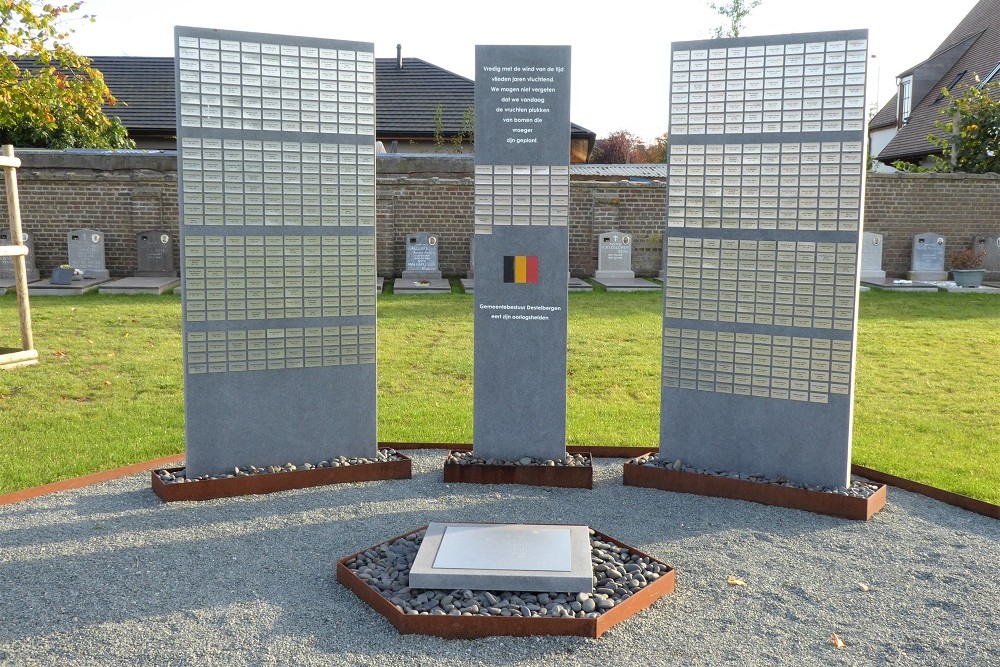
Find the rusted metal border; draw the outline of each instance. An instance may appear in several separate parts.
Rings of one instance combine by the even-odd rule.
[[[588,465],[574,466],[498,465],[450,463],[444,462],[444,483],[502,484],[517,484],[535,486],[593,489],[593,462],[588,452],[587,456]]]
[[[963,509],[995,519],[1000,519],[1000,505],[990,503],[907,479],[862,466],[857,464],[852,464],[852,473],[880,483],[887,484],[937,500]]]
[[[883,483],[874,494],[867,498],[844,496],[837,494],[702,474],[637,464],[627,461],[623,467],[624,485],[657,489],[661,490],[750,501],[762,504],[783,507],[843,518],[866,521],[886,505],[886,487]]]
[[[401,459],[332,468],[317,468],[269,474],[261,474],[221,479],[168,484],[161,481],[155,469],[151,473],[152,489],[164,502],[209,500],[237,496],[261,494],[333,484],[396,479],[410,479],[412,475],[412,460],[400,454]],[[172,473],[184,468],[165,468]]]
[[[448,639],[470,639],[494,636],[582,636],[596,639],[613,627],[652,605],[655,601],[673,592],[676,584],[676,571],[665,563],[603,533],[594,531],[601,539],[629,549],[633,554],[647,558],[668,568],[658,579],[596,618],[528,618],[487,616],[409,615],[399,611],[391,602],[366,584],[347,566],[347,562],[377,545],[343,558],[337,562],[337,578],[340,583],[354,592],[363,601],[384,617],[402,634],[418,634],[435,636]],[[427,525],[381,543],[387,545],[398,539],[425,530]]]

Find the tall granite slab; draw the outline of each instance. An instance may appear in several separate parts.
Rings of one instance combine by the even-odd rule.
[[[846,31],[679,42],[672,44],[668,217],[665,231],[663,365],[661,452],[696,467],[779,477],[811,485],[842,486],[849,480],[860,241],[865,170],[865,93],[867,30]]]
[[[884,236],[880,234],[869,232],[864,232],[862,236],[861,257],[861,271],[860,276],[861,280],[872,280],[881,281],[886,278],[886,273],[882,268],[882,255]]]
[[[948,279],[948,273],[944,270],[946,245],[944,237],[934,233],[924,233],[914,236],[911,251],[911,269],[907,275],[908,279],[915,281],[944,281]]]
[[[1000,272],[1000,236],[989,236],[982,235],[974,237],[973,246],[977,251],[985,253],[982,266],[987,272]]]
[[[35,262],[34,241],[31,233],[26,232],[22,232],[22,236],[21,243],[28,248],[28,253],[25,257],[26,281],[30,282],[39,280],[40,274]],[[9,257],[0,257],[0,286],[13,287],[14,273],[13,258]],[[9,231],[0,231],[0,245],[13,245]]]
[[[476,47],[475,111],[476,115],[475,213],[474,410],[473,450],[478,457],[504,459],[535,458],[552,459],[565,457],[566,421],[566,382],[569,160],[570,48],[565,46],[480,46]]]
[[[178,273],[174,261],[174,238],[164,230],[148,230],[136,233],[136,243],[138,259],[138,266],[135,277],[176,277]]]
[[[338,456],[376,456],[375,94],[373,45],[369,43],[180,27],[175,29],[183,307],[186,457],[189,477],[232,470],[234,466],[314,463]]]
[[[105,237],[103,233],[90,229],[78,229],[67,232],[68,263],[75,269],[81,270],[83,274],[83,279],[107,279],[111,276],[105,265]]]
[[[437,235],[428,233],[409,234],[405,240],[405,269],[402,273],[402,277],[409,280],[440,279],[442,275],[439,268],[438,249],[439,239]]]
[[[607,291],[644,291],[661,289],[658,284],[641,279],[637,279],[631,268],[632,256],[632,236],[613,229],[598,235],[598,268],[594,275],[594,281],[605,287]]]

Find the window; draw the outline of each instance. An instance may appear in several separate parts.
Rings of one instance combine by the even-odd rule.
[[[988,75],[982,79],[979,88],[983,88],[995,78],[1000,72],[1000,63],[998,63]]]
[[[907,122],[911,112],[912,96],[912,76],[901,80],[900,85],[900,121],[902,125]]]

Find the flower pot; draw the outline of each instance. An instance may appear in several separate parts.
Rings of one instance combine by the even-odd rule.
[[[70,285],[74,275],[74,268],[67,268],[57,267],[52,270],[52,274],[49,282],[54,285]]]
[[[976,288],[980,287],[985,273],[985,269],[952,269],[952,276],[958,287],[967,288]]]

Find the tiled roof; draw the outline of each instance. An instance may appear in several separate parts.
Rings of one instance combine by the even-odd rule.
[[[655,164],[575,164],[570,166],[570,174],[578,176],[594,176],[631,178],[632,177],[665,179],[669,174],[669,165],[661,163]]]
[[[949,50],[964,51],[920,100],[914,99],[909,118],[878,156],[881,161],[890,162],[900,159],[917,161],[938,150],[926,140],[928,135],[941,132],[934,127],[936,121],[944,119],[940,112],[947,100],[940,95],[941,88],[951,85],[955,94],[961,94],[966,87],[975,83],[974,75],[986,77],[1000,61],[1000,0],[980,0],[925,63],[929,63],[949,57]],[[872,130],[892,124],[877,125],[876,121],[883,122],[887,107],[891,107],[894,117],[897,99],[893,98],[876,116],[870,124]],[[902,74],[917,70],[917,67]]]
[[[379,138],[433,138],[435,127],[435,109],[439,103],[442,108],[442,133],[449,137],[460,130],[464,111],[474,105],[474,81],[417,58],[404,58],[402,69],[395,58],[377,58],[376,63],[376,131]],[[130,133],[172,135],[176,132],[176,119],[174,85],[174,57],[95,56],[91,58],[93,66],[102,72],[106,83],[119,102],[118,106],[105,109],[109,114],[119,116]],[[594,140],[594,133],[575,124],[571,128],[571,137]],[[20,67],[26,62],[17,61]]]

